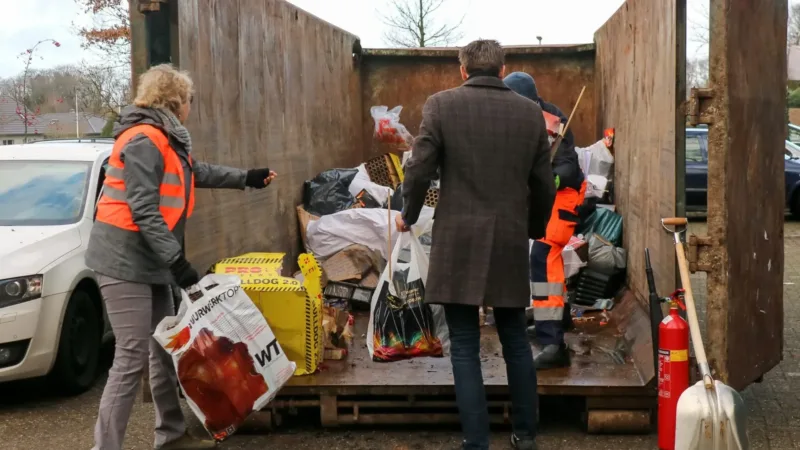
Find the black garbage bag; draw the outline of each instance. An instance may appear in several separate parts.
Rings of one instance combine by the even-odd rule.
[[[328,215],[348,209],[354,205],[355,200],[348,190],[350,184],[358,173],[358,169],[331,169],[321,173],[314,178],[304,183],[303,198],[304,209],[311,214],[318,216]]]

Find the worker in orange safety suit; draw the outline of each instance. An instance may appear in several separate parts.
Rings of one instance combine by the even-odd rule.
[[[536,340],[543,350],[534,359],[537,370],[564,367],[570,364],[569,352],[564,341],[565,328],[571,323],[571,315],[565,301],[566,291],[562,251],[573,235],[579,220],[578,208],[584,201],[586,186],[585,178],[580,168],[574,145],[574,136],[569,129],[556,152],[553,162],[553,169],[557,190],[555,200],[544,238],[534,242],[530,256],[530,263],[532,290],[532,301]],[[514,72],[504,79],[505,84],[513,91],[539,104],[543,111],[559,117],[563,123],[567,123],[567,118],[558,107],[542,100],[539,96],[534,79],[528,74],[521,72]]]

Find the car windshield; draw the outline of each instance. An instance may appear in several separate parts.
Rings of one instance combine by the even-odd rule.
[[[87,162],[61,161],[0,161],[0,226],[64,225],[77,222],[82,214],[86,197],[91,164]]]
[[[792,143],[800,145],[800,128],[796,125],[792,124],[788,124],[788,141],[792,142]]]

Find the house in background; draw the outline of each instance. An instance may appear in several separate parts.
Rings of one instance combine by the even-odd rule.
[[[87,137],[99,137],[106,122],[104,118],[82,113],[68,112],[70,113],[53,113],[41,114],[32,119],[33,124],[28,126],[28,142],[32,142],[50,138],[64,138]],[[12,98],[5,96],[0,96],[0,145],[24,144],[25,129],[22,120],[16,111],[17,107],[16,103]]]

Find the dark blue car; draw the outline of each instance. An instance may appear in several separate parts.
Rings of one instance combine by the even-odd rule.
[[[708,157],[708,130],[704,128],[691,128],[686,130],[686,212],[703,212],[707,211]],[[786,206],[795,218],[800,218],[800,176],[800,146],[790,141],[785,141],[784,155],[785,163],[785,180]]]

